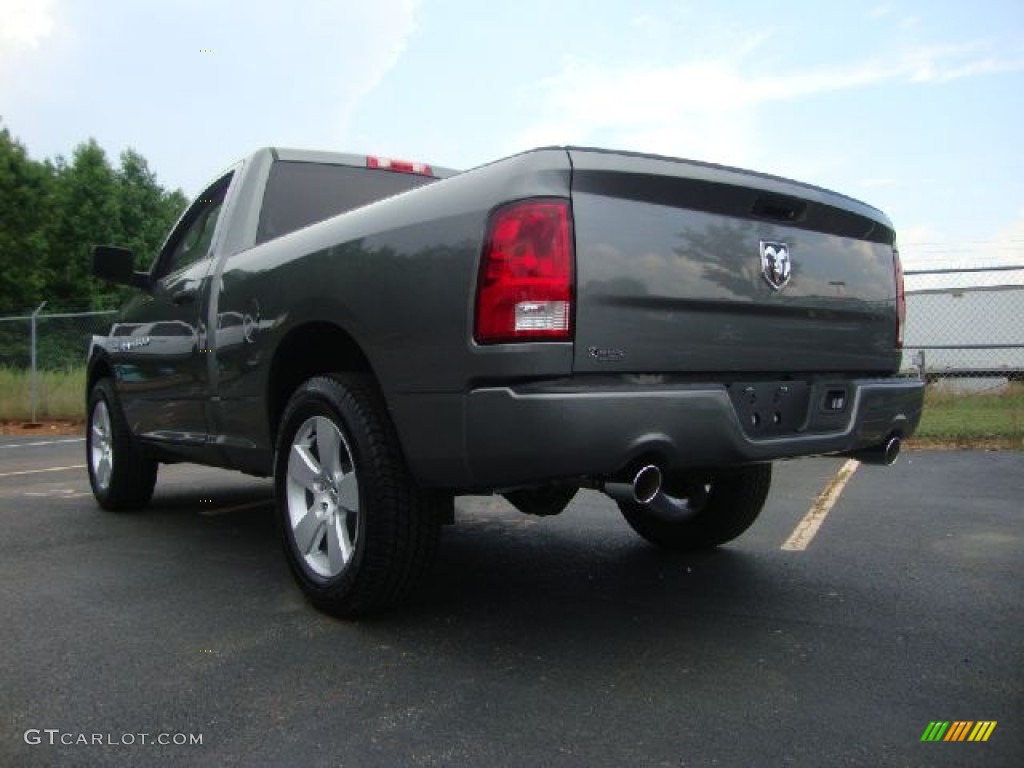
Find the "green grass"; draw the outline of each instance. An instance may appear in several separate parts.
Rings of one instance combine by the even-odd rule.
[[[83,367],[63,370],[38,372],[36,420],[66,420],[85,421],[84,392],[87,369]],[[31,421],[31,376],[29,370],[0,367],[0,421]]]
[[[954,392],[934,385],[929,387],[926,394],[925,409],[915,438],[924,440],[975,441],[996,440],[1008,442],[1013,447],[1024,448],[1024,385],[1018,383],[985,392],[971,393]]]

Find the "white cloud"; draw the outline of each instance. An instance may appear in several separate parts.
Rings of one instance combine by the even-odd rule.
[[[979,253],[980,260],[986,263],[997,263],[1008,265],[1024,266],[1024,207],[1018,210],[1016,219],[996,233],[991,242],[984,244]]]
[[[935,266],[935,248],[939,247],[948,242],[948,234],[929,223],[923,223],[899,228],[897,232],[898,243],[903,264],[905,268],[923,268]]]
[[[66,27],[62,20],[58,25],[57,0],[0,0],[0,102],[3,112],[1,116],[7,125],[21,100],[25,98],[38,98],[43,91],[40,87],[39,69],[58,57]]]
[[[958,64],[951,61],[946,61],[946,66],[936,66],[934,61],[925,61],[913,72],[912,81],[919,83],[944,83],[960,79],[984,75],[1018,71],[1024,68],[1024,58],[1010,59],[998,59],[994,57],[971,59]],[[959,53],[965,49],[952,49],[953,52]]]
[[[1016,220],[1000,233],[999,239],[1005,241],[1020,243],[1024,243],[1024,206],[1018,212]]]
[[[262,14],[249,5],[246,34],[251,38],[236,55],[248,65],[233,72],[235,78],[243,81],[239,87],[248,88],[262,79],[270,84],[276,102],[302,120],[278,114],[258,122],[256,143],[350,148],[349,135],[352,120],[368,96],[376,90],[396,65],[416,31],[416,20],[421,0],[377,0],[365,3],[341,3],[330,0],[313,0],[304,5],[301,15],[280,4],[279,0],[253,0],[264,10]],[[284,38],[279,50],[268,56],[266,48],[278,37]],[[252,102],[261,112],[267,108],[263,103]]]
[[[888,177],[877,177],[860,180],[861,185],[868,188],[874,188],[889,187],[897,185],[899,183],[897,179]]]
[[[389,0],[385,2],[362,3],[349,8],[347,3],[343,13],[331,13],[339,7],[331,1],[321,4],[329,16],[338,15],[339,19],[332,19],[339,29],[347,29],[343,45],[348,49],[344,58],[350,69],[354,69],[355,78],[339,75],[345,87],[339,98],[337,109],[340,134],[347,133],[349,124],[360,103],[381,84],[400,59],[416,29],[416,16],[421,0]]]
[[[988,237],[969,241],[952,239],[948,232],[928,223],[902,229],[898,232],[901,256],[905,269],[951,269],[997,267],[1024,267],[1024,208],[1021,208],[1014,219]],[[948,275],[921,275],[908,277],[908,286],[917,289],[972,285],[998,285],[1010,282],[1018,283],[1024,274],[1023,270],[1010,272],[955,273]]]
[[[651,33],[660,31],[663,27],[660,21],[652,14],[642,13],[630,19],[629,26],[639,29],[644,32]]]
[[[264,145],[351,149],[350,126],[354,117],[399,61],[415,32],[420,0],[376,0],[364,3],[310,0],[285,5],[278,0],[251,0],[241,15],[234,0],[167,0],[160,4],[130,0],[76,3],[65,0],[0,0],[0,118],[38,156],[65,155],[76,142],[94,135],[113,157],[127,145],[143,152],[168,186],[180,186],[192,194],[222,164]],[[197,125],[216,126],[182,153],[182,137],[196,137]]]
[[[54,0],[0,0],[0,55],[5,57],[14,52],[38,48],[44,39],[52,34],[54,27]]]
[[[727,57],[694,59],[667,66],[616,67],[581,58],[565,58],[560,71],[537,87],[542,116],[516,136],[508,149],[517,151],[541,144],[595,143],[740,165],[756,164],[759,160],[757,128],[760,107],[770,104],[809,98],[834,92],[890,83],[937,83],[994,72],[1024,69],[1024,60],[999,59],[985,54],[982,46],[975,44],[919,47],[882,58],[866,58],[837,66],[789,71],[766,71],[763,56],[756,55],[772,40],[768,35],[738,41]]]
[[[693,156],[725,162],[739,162],[746,155],[752,140],[749,124],[744,115],[746,100],[737,93],[739,74],[726,62],[700,61],[664,68],[611,68],[581,59],[567,59],[559,73],[543,82],[538,89],[543,117],[513,139],[511,149],[518,150],[545,144],[578,143],[598,143],[655,152]]]

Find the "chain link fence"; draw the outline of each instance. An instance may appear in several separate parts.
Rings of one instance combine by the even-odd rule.
[[[952,392],[969,393],[1003,387],[1024,380],[1024,266],[1008,267],[906,271],[907,316],[903,369],[916,371],[929,383],[939,385]]]
[[[957,445],[974,445],[991,440],[995,446],[1024,448],[1024,266],[908,271],[906,275],[907,318],[903,367],[926,380],[925,410],[916,436]]]
[[[45,302],[32,313],[0,317],[0,420],[21,420],[80,418],[84,407],[84,389],[86,357],[92,335],[107,335],[114,311],[48,311]]]

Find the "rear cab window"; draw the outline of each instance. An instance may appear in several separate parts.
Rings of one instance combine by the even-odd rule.
[[[343,213],[434,181],[435,177],[338,164],[276,160],[270,170],[257,230],[256,245]]]

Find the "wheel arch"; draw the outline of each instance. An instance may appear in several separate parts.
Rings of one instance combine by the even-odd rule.
[[[88,399],[90,393],[98,381],[104,378],[108,378],[115,379],[113,364],[105,353],[96,353],[89,361],[87,365],[87,372],[85,392],[85,398]]]
[[[367,373],[379,388],[379,384],[369,359],[361,346],[350,333],[336,324],[328,321],[312,320],[303,323],[289,330],[275,349],[268,373],[267,381],[266,414],[271,445],[276,444],[280,421],[290,397],[303,382],[314,376],[343,371]]]

